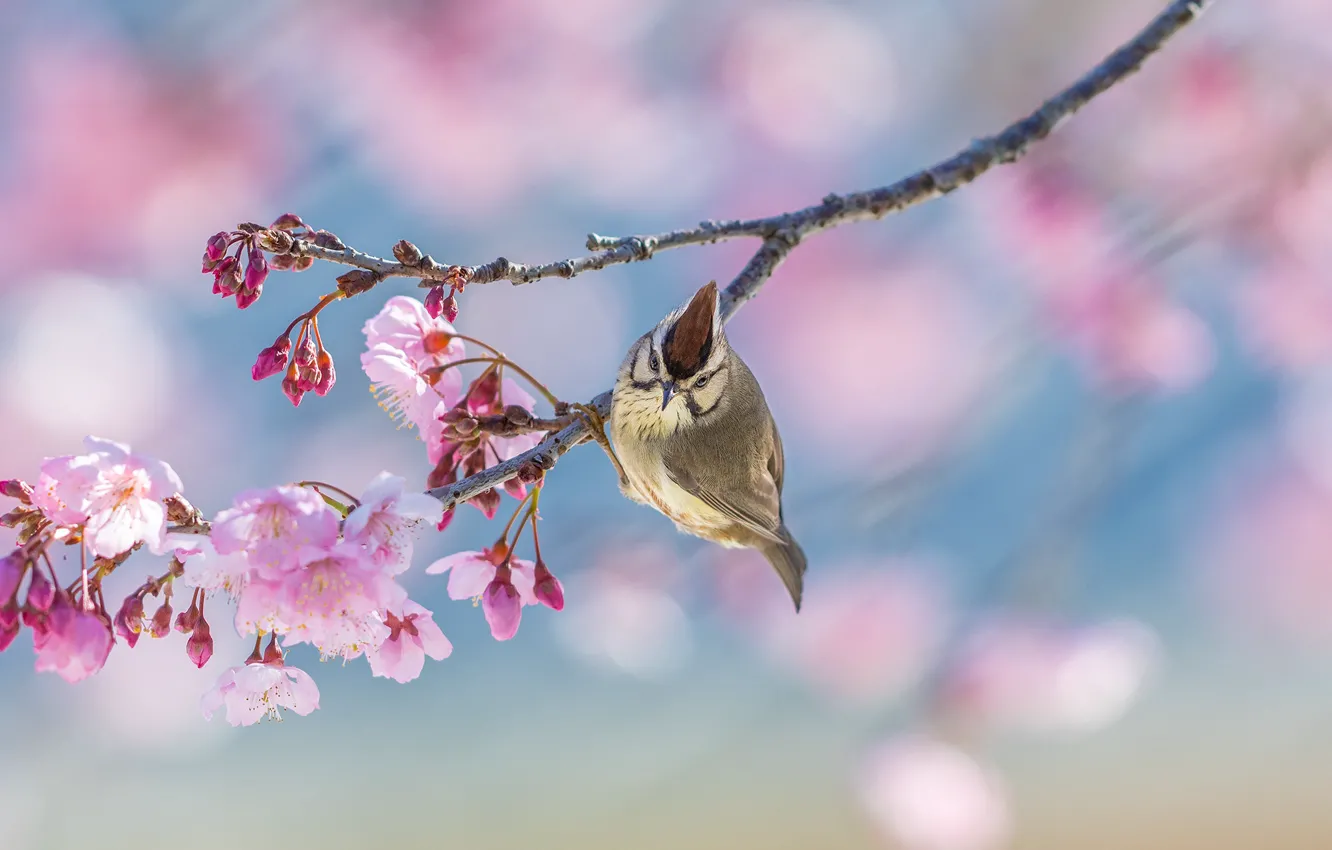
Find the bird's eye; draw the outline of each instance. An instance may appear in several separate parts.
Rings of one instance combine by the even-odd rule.
[[[649,360],[649,365],[651,370],[656,371],[659,369],[659,360],[657,355],[655,352],[651,352]]]
[[[703,388],[706,384],[708,380],[709,376],[707,375],[702,375],[697,378],[695,385],[696,388]]]

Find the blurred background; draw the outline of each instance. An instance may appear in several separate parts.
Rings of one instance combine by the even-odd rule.
[[[1326,848],[1332,840],[1332,298],[1332,5],[1314,0],[1222,1],[1128,82],[1103,97],[1022,162],[908,213],[811,237],[729,327],[732,340],[762,381],[787,445],[787,518],[812,558],[804,613],[795,618],[763,562],[677,535],[666,519],[621,499],[602,453],[582,448],[558,463],[542,501],[544,555],[567,585],[565,612],[531,609],[514,641],[494,643],[480,614],[416,569],[407,580],[456,647],[409,686],[294,651],[324,694],[314,715],[240,730],[199,717],[198,696],[248,650],[221,626],[215,660],[195,671],[179,637],[115,649],[105,670],[79,687],[34,672],[26,635],[0,657],[0,848],[240,847],[557,848]],[[424,482],[425,446],[376,408],[358,364],[362,324],[391,293],[422,294],[400,279],[324,313],[323,336],[341,367],[336,391],[293,408],[274,382],[249,380],[254,354],[331,286],[337,267],[270,276],[263,300],[243,313],[213,295],[198,262],[209,234],[290,211],[375,255],[406,237],[442,262],[547,261],[581,254],[585,234],[655,233],[705,219],[768,215],[899,178],[1024,115],[1146,24],[1164,0],[862,0],[526,0],[248,4],[0,0],[0,476],[34,477],[42,457],[79,452],[85,433],[117,439],[175,465],[193,502],[211,515],[242,488],[318,478],[357,492],[381,468]],[[577,279],[468,288],[457,324],[535,370],[563,399],[586,399],[607,387],[628,344],[708,279],[731,280],[753,244],[681,249]],[[416,563],[491,543],[500,527],[465,507],[451,528],[420,543]],[[122,572],[128,590],[154,565],[139,556]]]

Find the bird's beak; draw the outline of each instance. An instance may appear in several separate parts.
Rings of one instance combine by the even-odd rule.
[[[662,410],[665,410],[675,392],[675,386],[673,382],[663,381],[662,385],[663,389],[663,393]]]

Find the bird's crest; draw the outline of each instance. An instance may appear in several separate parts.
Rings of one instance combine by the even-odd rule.
[[[714,318],[716,314],[718,295],[717,283],[713,281],[700,289],[664,337],[662,351],[668,369],[671,375],[678,379],[690,377],[701,369],[707,362],[712,353],[714,341]]]

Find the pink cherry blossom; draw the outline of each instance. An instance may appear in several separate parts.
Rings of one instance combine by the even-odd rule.
[[[161,500],[181,490],[182,485],[174,470],[166,463],[130,452],[127,446],[90,436],[84,442],[89,451],[87,455],[51,458],[42,464],[42,473],[34,499],[47,516],[59,523],[84,525],[84,541],[96,556],[113,557],[143,541],[153,553],[162,554],[165,545],[166,515]]]
[[[425,656],[441,661],[452,653],[452,645],[432,618],[432,612],[409,600],[404,603],[401,616],[390,611],[385,619],[390,635],[377,647],[370,647],[365,650],[373,675],[390,678],[403,683],[416,679],[423,670]]]
[[[379,313],[364,323],[363,331],[367,341],[367,349],[382,343],[402,352],[413,364],[435,366],[465,357],[463,343],[455,337],[456,331],[448,321],[431,316],[421,301],[407,296],[394,296],[386,301]]]
[[[70,683],[78,682],[97,672],[103,667],[113,644],[111,625],[99,615],[77,606],[63,593],[58,593],[46,617],[44,630],[34,632],[34,642],[37,652],[35,667],[38,672],[54,671]]]
[[[443,373],[433,384],[421,373],[425,367],[419,366],[399,350],[381,342],[371,347],[361,355],[362,367],[372,383],[372,388],[381,408],[402,425],[417,428],[419,434],[426,435],[438,416],[461,396],[462,377],[455,369]]]
[[[221,511],[213,521],[211,536],[217,553],[225,555],[244,550],[255,567],[280,569],[288,559],[298,555],[304,549],[325,549],[337,541],[339,517],[316,492],[308,488],[284,485],[266,490],[245,491],[236,497],[231,508]]]
[[[288,642],[306,642],[316,646],[324,657],[355,658],[367,647],[375,647],[388,636],[389,628],[385,626],[380,611],[399,610],[406,600],[406,592],[371,561],[368,552],[358,544],[340,543],[324,551],[308,553],[298,568],[285,573],[276,582],[273,598],[275,615],[287,627],[284,633]],[[245,595],[251,603],[255,598],[247,589]]]
[[[1151,631],[1137,622],[1115,621],[1074,628],[1045,622],[999,621],[978,629],[946,669],[938,689],[941,707],[949,716],[987,726],[1086,732],[1101,728],[1121,716],[1140,691],[1156,660],[1157,642]]]
[[[903,850],[991,850],[1005,844],[1011,831],[1011,818],[1004,789],[998,777],[961,749],[938,739],[915,735],[894,738],[875,747],[866,758],[859,779],[859,797],[876,828]]]
[[[95,470],[86,459],[74,456],[47,459],[43,466],[44,471],[39,474],[32,497],[33,503],[46,518],[59,525],[77,525],[83,523],[87,517],[80,509],[83,501],[83,494],[95,476]]]
[[[443,514],[443,505],[437,500],[423,493],[404,493],[405,479],[383,471],[367,487],[361,498],[361,504],[350,513],[344,525],[344,538],[367,545],[374,563],[392,575],[404,572],[410,565],[415,534],[423,522],[438,526]]]
[[[201,700],[201,708],[205,720],[211,720],[218,709],[225,707],[227,721],[234,726],[252,725],[266,716],[275,720],[281,719],[280,708],[286,708],[304,717],[319,707],[319,691],[312,678],[302,670],[279,663],[275,664],[252,662],[225,671]]]
[[[430,574],[450,573],[448,589],[451,598],[456,600],[480,598],[482,609],[495,640],[507,640],[513,637],[520,624],[522,607],[539,603],[534,590],[535,580],[533,563],[514,558],[495,564],[496,553],[489,550],[479,552],[463,552],[438,560],[425,570]]]
[[[218,554],[210,537],[201,535],[179,535],[172,538],[175,545],[174,554],[182,563],[184,571],[177,580],[186,586],[208,591],[221,590],[234,597],[240,593],[252,569],[251,565],[244,551],[237,551],[224,555]]]

